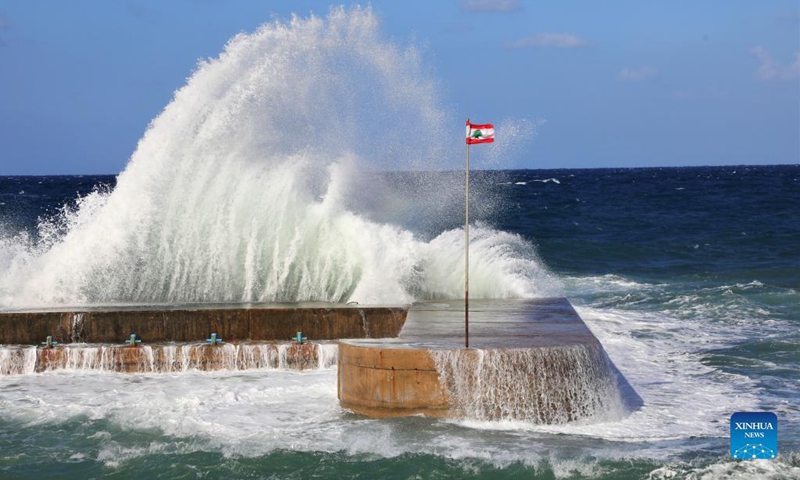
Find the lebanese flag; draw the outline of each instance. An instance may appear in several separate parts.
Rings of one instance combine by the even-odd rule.
[[[468,120],[466,123],[466,144],[492,143],[494,140],[494,135],[495,133],[493,124],[471,124]]]

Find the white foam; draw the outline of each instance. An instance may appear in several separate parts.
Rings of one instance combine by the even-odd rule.
[[[604,346],[612,360],[643,401],[643,405],[622,421],[603,424],[559,427],[547,430],[613,439],[638,440],[677,439],[691,437],[723,437],[726,433],[727,419],[733,411],[756,409],[759,404],[759,388],[756,382],[746,377],[723,373],[702,363],[701,356],[690,348],[686,338],[697,332],[696,339],[704,338],[701,332],[686,331],[685,325],[662,315],[640,315],[639,320],[627,312],[583,308],[576,309]],[[650,336],[647,332],[659,332]]]
[[[447,231],[428,243],[395,226],[370,221],[355,204],[369,177],[361,173],[381,168],[440,167],[447,138],[435,90],[414,48],[403,51],[381,38],[376,16],[368,9],[334,9],[326,19],[316,17],[266,24],[253,33],[234,36],[218,58],[201,62],[193,76],[149,127],[111,193],[101,189],[80,199],[74,207],[65,207],[58,218],[40,223],[38,243],[21,236],[0,242],[0,306],[17,308],[61,305],[200,302],[355,301],[362,303],[397,303],[438,296],[462,296],[463,270],[453,267],[462,261],[463,231]],[[548,278],[532,247],[519,236],[475,226],[471,282],[473,295],[484,297],[516,297],[548,293]],[[409,146],[406,126],[426,132]],[[380,192],[362,203],[380,203]],[[458,182],[437,189],[447,193]]]
[[[564,278],[566,291],[582,300],[576,310],[601,342],[613,362],[641,399],[643,405],[621,421],[595,424],[535,427],[541,431],[634,441],[653,441],[694,437],[727,437],[727,420],[732,412],[763,409],[766,404],[780,410],[783,402],[766,394],[758,378],[725,372],[703,361],[708,351],[728,347],[757,335],[771,336],[794,331],[792,326],[779,321],[753,322],[768,313],[748,303],[746,298],[737,293],[765,287],[759,282],[696,288],[684,294],[671,285],[639,282],[615,275]],[[511,423],[501,428],[527,428],[523,425]],[[482,429],[491,425],[476,425]]]
[[[507,424],[509,430],[502,430],[495,421],[488,432],[479,422],[445,422],[416,417],[396,421],[367,419],[353,415],[340,408],[336,396],[336,371],[330,370],[295,372],[274,371],[128,375],[122,374],[48,373],[39,375],[0,378],[0,419],[12,422],[20,428],[53,428],[79,417],[111,423],[112,428],[132,432],[145,432],[152,440],[149,444],[132,446],[106,431],[98,431],[92,437],[106,439],[96,458],[112,469],[136,457],[160,453],[219,452],[226,456],[258,457],[279,450],[311,452],[345,452],[351,455],[364,454],[393,457],[409,453],[432,454],[459,460],[480,460],[499,467],[506,467],[516,462],[533,466],[548,464],[559,478],[568,477],[574,472],[590,475],[604,473],[604,467],[597,461],[608,459],[650,458],[669,463],[662,472],[718,472],[708,478],[726,478],[721,472],[768,472],[774,467],[775,478],[797,471],[781,459],[771,466],[744,466],[725,462],[700,468],[673,462],[672,457],[684,447],[655,442],[656,437],[649,437],[647,443],[579,441],[572,434],[597,427],[593,425],[576,426],[572,431],[556,430],[563,435],[551,435],[538,427]],[[721,440],[710,448],[726,448]],[[636,429],[634,424],[626,423],[623,428]]]
[[[797,466],[800,455],[796,452],[790,452],[780,460],[722,461],[706,466],[699,467],[684,463],[676,463],[667,465],[650,472],[649,478],[653,480],[663,480],[679,478],[694,478],[708,480],[747,480],[752,479],[771,480],[795,479],[800,478],[800,467]]]

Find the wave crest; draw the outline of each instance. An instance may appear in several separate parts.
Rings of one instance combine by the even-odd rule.
[[[414,48],[402,50],[381,38],[376,17],[370,9],[335,9],[325,18],[312,17],[262,25],[255,33],[235,35],[218,58],[204,61],[163,112],[152,121],[112,193],[96,192],[79,201],[77,209],[39,226],[40,241],[34,245],[3,248],[6,263],[13,266],[0,279],[0,305],[15,307],[61,304],[113,304],[117,303],[355,301],[367,303],[407,302],[419,298],[463,296],[463,231],[449,230],[427,243],[402,228],[372,220],[351,201],[371,177],[364,173],[388,167],[407,170],[421,163],[431,169],[444,164],[443,118],[433,85]],[[523,238],[485,227],[475,229],[472,258],[472,293],[478,297],[533,296],[555,284]],[[406,198],[405,202],[422,202],[426,199]]]

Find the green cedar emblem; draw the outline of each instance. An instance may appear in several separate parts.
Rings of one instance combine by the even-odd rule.
[[[479,139],[483,137],[481,130],[475,130],[472,135],[471,138]]]

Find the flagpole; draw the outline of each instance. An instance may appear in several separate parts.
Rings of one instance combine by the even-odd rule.
[[[469,348],[469,245],[470,241],[469,234],[469,199],[470,169],[469,160],[470,144],[466,141],[466,158],[465,181],[465,348]],[[469,119],[467,119],[467,124],[469,127]]]

